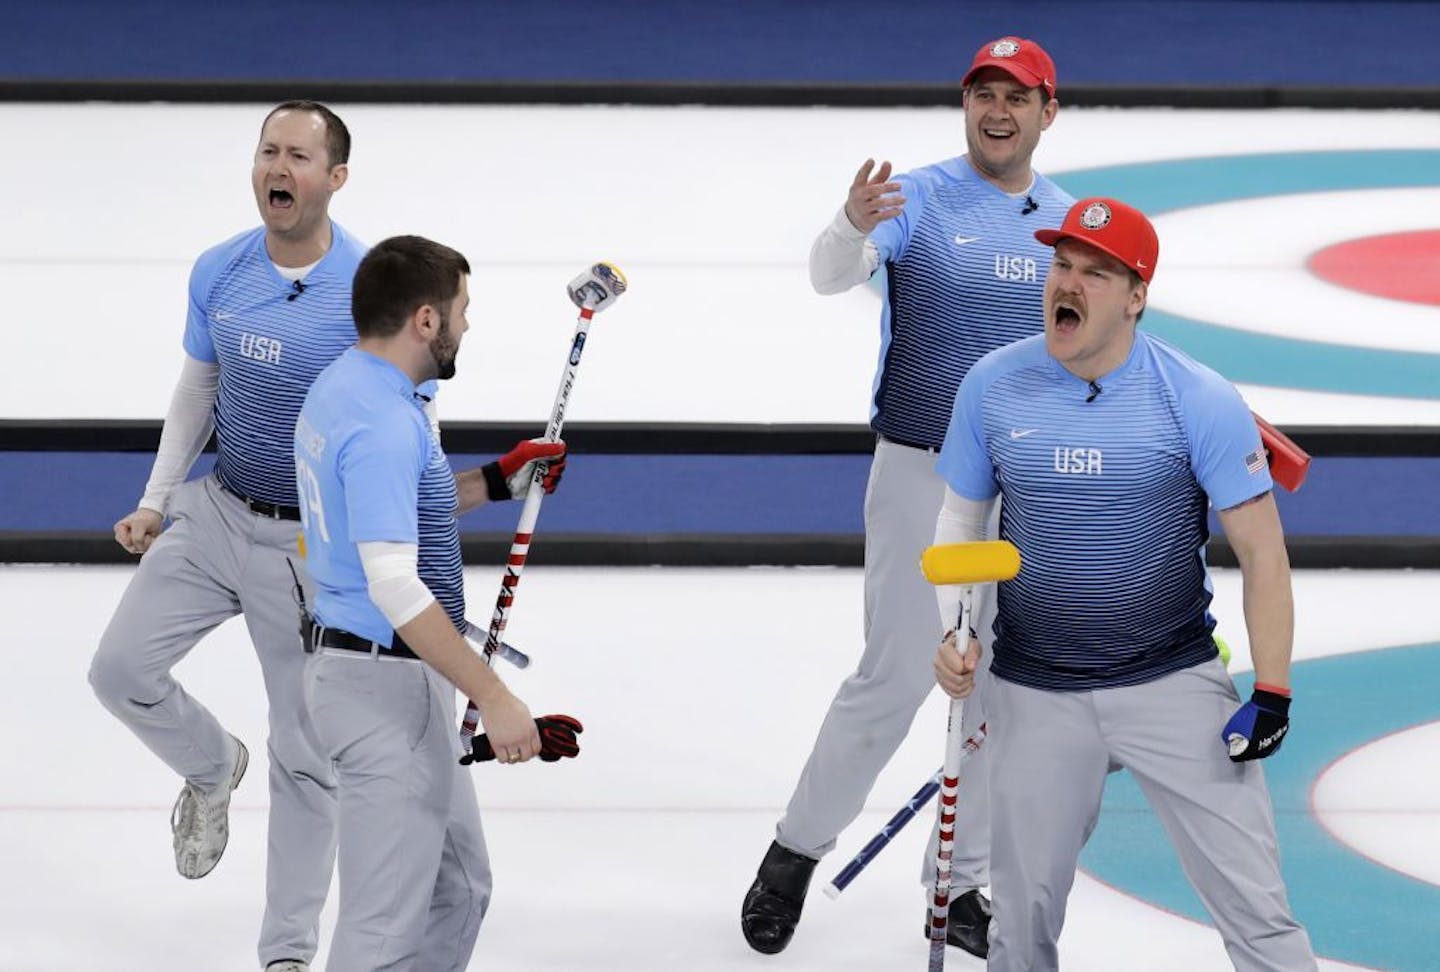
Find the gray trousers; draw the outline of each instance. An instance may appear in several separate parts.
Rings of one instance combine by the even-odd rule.
[[[1137,687],[1071,692],[1039,691],[994,678],[990,688],[993,824],[990,972],[1043,972],[1059,968],[1057,944],[1081,849],[1097,824],[1106,772],[1116,763],[1132,772],[1177,850],[1183,870],[1216,923],[1236,972],[1301,972],[1317,969],[1307,934],[1291,915],[1280,871],[1277,841],[1261,762],[1231,763],[1218,733],[1240,702],[1221,661],[1215,659]]]
[[[878,775],[907,736],[918,709],[936,685],[932,664],[942,633],[935,592],[919,571],[920,554],[932,543],[945,485],[934,469],[935,453],[878,440],[865,496],[865,647],[856,671],[843,682],[830,707],[785,814],[777,827],[777,842],[792,851],[817,858],[834,848],[838,834],[857,817]],[[952,868],[953,893],[988,884],[989,799],[986,781],[988,742],[965,766],[960,787]],[[984,689],[989,671],[977,678],[976,690],[965,704],[963,731],[968,735],[985,719]],[[934,879],[933,841],[921,863],[926,882]],[[935,734],[937,765],[944,733],[944,720],[926,729]],[[989,622],[980,626],[988,643]]]
[[[467,967],[491,893],[491,874],[470,770],[460,766],[454,687],[425,663],[324,649],[308,662],[305,675],[307,701],[326,752],[335,762],[339,785],[339,916],[327,967],[332,972],[460,972]]]
[[[173,523],[143,556],[101,640],[88,676],[98,699],[158,757],[186,780],[208,789],[227,779],[234,756],[229,734],[203,705],[186,693],[170,673],[204,635],[229,618],[242,613],[258,657],[269,703],[269,810],[266,903],[258,951],[261,966],[287,957],[309,961],[316,953],[319,915],[329,886],[334,860],[335,783],[328,759],[322,757],[302,699],[303,655],[287,557],[295,560],[299,523],[256,516],[209,476],[178,487],[172,505]]]

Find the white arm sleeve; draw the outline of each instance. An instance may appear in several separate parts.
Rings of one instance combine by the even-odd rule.
[[[842,207],[832,222],[817,237],[810,252],[809,268],[812,285],[816,292],[825,295],[840,293],[868,280],[880,264],[878,249],[868,236],[853,226]]]
[[[363,542],[356,545],[367,581],[369,597],[394,629],[398,629],[417,616],[436,599],[418,575],[418,545],[413,543],[383,542]]]
[[[187,354],[164,421],[160,441],[147,485],[138,505],[165,515],[172,490],[182,482],[207,442],[214,427],[214,404],[218,393],[219,367],[217,363],[203,362]]]
[[[994,500],[976,501],[962,497],[947,486],[944,501],[937,519],[934,541],[936,545],[978,541],[984,539]],[[955,628],[959,621],[962,585],[937,585],[935,588],[943,632]],[[993,584],[976,585],[972,601],[972,619],[981,616],[981,602],[993,589]]]

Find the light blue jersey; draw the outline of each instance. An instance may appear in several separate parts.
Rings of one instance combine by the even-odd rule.
[[[1023,565],[1016,579],[1000,584],[992,673],[1033,689],[1079,690],[1144,683],[1215,656],[1208,608],[1212,596],[1204,558],[1209,505],[1222,510],[1264,494],[1272,485],[1255,421],[1237,391],[1219,375],[1145,332],[1138,330],[1130,356],[1117,370],[1097,380],[1102,392],[1089,401],[1093,389],[1047,354],[1043,334],[993,352],[978,362],[962,383],[936,470],[958,495],[978,501],[1002,494],[1000,537],[1018,545]]]
[[[234,492],[273,504],[297,506],[292,442],[296,417],[314,377],[357,339],[350,309],[352,279],[366,248],[332,221],[332,245],[324,257],[297,286],[279,275],[266,250],[264,227],[249,230],[203,253],[193,266],[189,286],[189,309],[183,343],[185,351],[196,360],[219,363],[219,388],[214,410],[218,451],[216,471],[221,483]]]
[[[1037,175],[1028,197],[1013,197],[979,176],[964,158],[956,158],[896,176],[907,202],[900,216],[881,223],[869,234],[879,251],[887,294],[882,316],[882,342],[872,404],[872,426],[882,436],[904,444],[933,447],[941,444],[959,381],[985,353],[1038,332],[1044,283],[1053,252],[1033,238],[1036,229],[1059,226],[1074,199],[1045,177]]]
[[[455,480],[448,461],[421,408],[422,401],[413,382],[393,364],[353,347],[320,374],[305,400],[293,436],[292,465],[301,484],[300,502],[306,547],[306,566],[317,590],[313,611],[319,623],[389,645],[394,629],[371,600],[356,544],[363,542],[418,543],[420,577],[459,629],[464,627],[464,601]]]

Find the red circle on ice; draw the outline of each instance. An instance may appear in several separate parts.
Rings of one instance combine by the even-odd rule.
[[[1440,230],[1423,230],[1363,238],[1335,244],[1310,255],[1306,265],[1310,271],[1327,282],[1374,296],[1423,304],[1440,305]]]

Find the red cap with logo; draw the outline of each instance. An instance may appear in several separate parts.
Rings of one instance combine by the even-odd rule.
[[[1054,97],[1056,84],[1054,61],[1036,41],[1013,36],[1008,36],[989,42],[980,48],[962,80],[962,86],[968,86],[979,71],[987,67],[994,67],[1008,74],[1027,88],[1042,88],[1048,96]]]
[[[1059,229],[1043,229],[1035,232],[1034,237],[1045,245],[1054,246],[1059,239],[1068,238],[1083,242],[1112,256],[1137,273],[1147,283],[1152,279],[1158,259],[1159,243],[1155,229],[1146,216],[1134,208],[1110,198],[1092,197],[1077,202],[1071,207]]]

